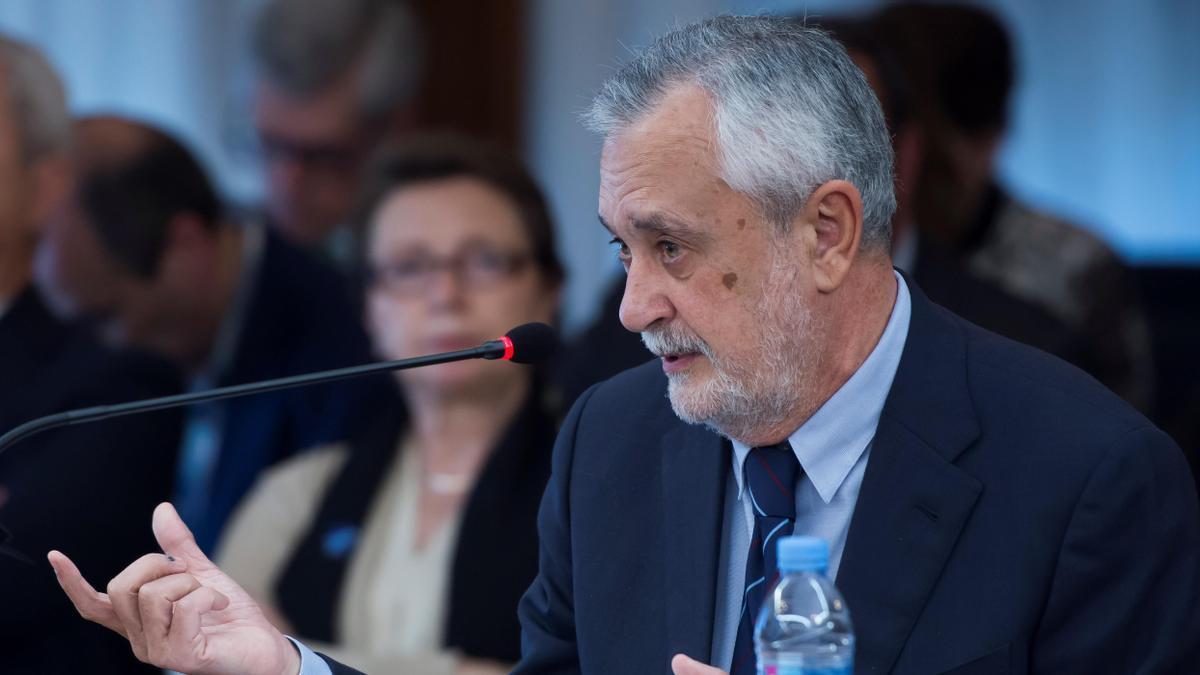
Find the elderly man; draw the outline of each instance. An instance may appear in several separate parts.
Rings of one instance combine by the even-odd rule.
[[[541,571],[519,607],[525,638],[519,673],[750,673],[756,670],[750,630],[774,556],[762,553],[774,540],[750,505],[774,491],[771,517],[830,542],[832,573],[846,596],[857,630],[858,673],[1178,671],[1197,663],[1200,622],[1200,511],[1179,449],[1121,401],[1064,363],[979,329],[938,307],[891,267],[887,251],[892,208],[891,149],[878,103],[842,48],[825,34],[778,19],[724,17],[683,28],[661,39],[618,73],[599,94],[589,119],[604,136],[599,209],[629,276],[620,317],[662,360],[627,372],[584,393],[564,424],[540,517]],[[200,555],[168,505],[155,513],[155,528],[166,555],[147,555],[111,582],[109,597],[94,592],[64,556],[50,554],[61,581],[84,615],[125,634],[143,659],[192,672],[293,673],[341,670],[288,643],[233,584]]]

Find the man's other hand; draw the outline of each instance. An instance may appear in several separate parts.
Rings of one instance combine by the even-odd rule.
[[[723,671],[697,661],[683,654],[678,654],[673,657],[671,664],[673,675],[728,675]]]
[[[275,675],[299,673],[299,653],[283,635],[273,627],[249,595],[205,556],[173,507],[164,503],[155,508],[152,530],[164,554],[149,554],[132,563],[108,584],[107,593],[97,592],[82,576],[76,566],[64,554],[53,550],[47,555],[60,584],[82,616],[126,637],[138,659],[162,668],[199,675]]]

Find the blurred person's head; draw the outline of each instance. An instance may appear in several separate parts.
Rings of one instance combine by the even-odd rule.
[[[399,125],[417,85],[421,56],[420,39],[415,21],[405,3],[395,0],[271,0],[258,17],[253,36],[256,82],[254,90],[254,120],[265,167],[267,206],[271,221],[287,239],[302,245],[318,243],[350,217],[369,150],[390,128]]]
[[[904,3],[887,6],[871,19],[871,37],[892,63],[888,67],[898,72],[908,95],[908,108],[925,139],[918,177],[912,187],[914,216],[922,227],[953,244],[969,222],[992,179],[994,160],[1008,124],[1010,93],[1016,76],[1011,45],[1004,25],[988,10],[962,5]]]
[[[604,134],[599,207],[601,221],[612,233],[628,275],[620,318],[627,329],[641,333],[650,351],[663,357],[673,409],[685,421],[704,424],[747,443],[776,442],[800,425],[858,367],[883,327],[895,290],[890,263],[890,227],[894,206],[891,145],[881,110],[865,79],[840,44],[824,32],[778,17],[720,17],[682,28],[657,40],[603,85],[587,118],[592,128]]]
[[[37,276],[53,307],[62,314],[94,323],[109,343],[134,346],[157,352],[189,370],[201,366],[207,357],[236,282],[240,238],[235,228],[223,223],[218,195],[194,156],[169,134],[145,124],[116,117],[89,117],[75,123],[72,155],[77,177],[73,198],[48,225],[37,262]]]
[[[30,46],[0,35],[0,300],[8,299],[17,294],[29,283],[31,263],[42,225],[61,204],[69,187],[69,170],[65,155],[70,136],[70,122],[64,90],[58,77],[42,54]]]
[[[518,160],[498,148],[454,136],[416,140],[386,149],[371,168],[359,218],[365,227],[366,303],[368,329],[380,358],[393,359],[472,347],[524,322],[553,322],[564,272],[556,253],[554,228],[542,193]],[[407,395],[433,399],[489,395],[528,375],[528,370],[497,362],[474,360],[400,372],[399,377]]]
[[[868,19],[830,19],[821,21],[820,26],[827,30],[845,46],[851,59],[864,73],[881,106],[893,143],[896,208],[893,220],[893,240],[899,240],[906,235],[914,220],[913,205],[915,198],[914,190],[919,181],[925,157],[925,136],[922,126],[914,120],[906,81],[896,58],[885,41],[878,39],[872,22]]]

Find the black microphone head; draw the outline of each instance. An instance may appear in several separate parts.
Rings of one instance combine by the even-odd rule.
[[[542,323],[527,323],[516,327],[507,332],[505,336],[510,342],[512,346],[512,355],[506,359],[515,363],[528,364],[534,364],[542,362],[554,353],[558,346],[557,332],[549,325]]]

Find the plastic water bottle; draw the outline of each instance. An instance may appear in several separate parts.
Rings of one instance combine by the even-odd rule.
[[[825,575],[829,559],[828,543],[818,537],[791,536],[778,540],[778,565],[781,576],[777,583],[768,590],[756,621],[754,630],[759,675],[852,675],[855,640],[849,612],[841,595]]]

